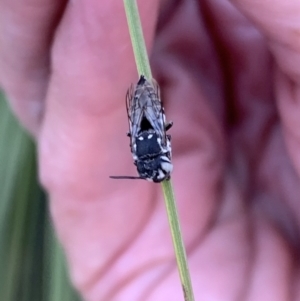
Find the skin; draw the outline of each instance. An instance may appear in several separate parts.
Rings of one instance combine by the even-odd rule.
[[[189,262],[196,300],[249,301],[269,300],[276,301],[300,300],[299,271],[300,212],[299,207],[300,129],[300,2],[296,0],[286,1],[214,0],[198,1],[153,1],[140,1],[139,6],[154,75],[161,85],[167,118],[173,120],[172,137],[174,171],[172,175],[182,228],[189,255]],[[183,300],[160,185],[144,181],[112,180],[108,175],[136,175],[129,148],[127,117],[125,111],[125,96],[127,87],[138,80],[122,2],[118,0],[105,1],[93,0],[64,2],[57,0],[0,0],[0,82],[16,115],[38,142],[40,179],[50,196],[50,207],[56,231],[66,251],[72,282],[87,301],[112,300]]]

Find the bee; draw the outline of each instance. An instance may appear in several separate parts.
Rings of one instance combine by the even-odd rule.
[[[171,136],[165,133],[173,126],[172,122],[166,123],[166,119],[163,106],[160,97],[159,87],[156,81],[152,79],[151,81],[147,80],[142,74],[137,84],[131,86],[126,95],[126,104],[129,126],[129,131],[127,135],[130,139],[130,147],[133,159],[138,171],[139,177],[129,176],[111,176],[111,178],[118,179],[143,179],[157,183],[169,179],[173,168],[171,161],[172,154],[171,143]]]

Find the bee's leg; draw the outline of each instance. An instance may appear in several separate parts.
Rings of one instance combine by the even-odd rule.
[[[128,132],[125,134],[129,137],[131,137],[131,136],[130,132]]]
[[[167,123],[165,127],[166,132],[167,131],[173,126],[173,122],[171,121]]]
[[[169,141],[171,141],[171,135],[166,135]]]

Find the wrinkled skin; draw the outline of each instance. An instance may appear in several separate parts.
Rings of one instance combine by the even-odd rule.
[[[300,2],[296,0],[286,1],[215,0],[187,1],[140,1],[140,10],[155,77],[161,84],[167,118],[173,120],[172,138],[174,171],[172,175],[183,231],[189,254],[189,262],[196,300],[231,301],[277,301],[300,300],[299,267],[300,187],[299,183],[300,167]],[[39,148],[40,178],[50,196],[50,208],[57,233],[66,251],[73,282],[87,301],[112,300],[183,300],[175,263],[160,185],[143,181],[111,180],[108,175],[136,175],[126,135],[128,128],[125,110],[125,96],[127,88],[138,79],[121,0],[102,1],[96,0],[62,2],[58,0],[0,0],[1,73],[0,81],[10,100],[11,106],[21,122],[36,138]]]

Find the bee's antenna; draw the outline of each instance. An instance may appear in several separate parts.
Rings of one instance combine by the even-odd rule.
[[[129,176],[108,176],[112,179],[143,179],[143,180],[145,179],[141,177]]]

